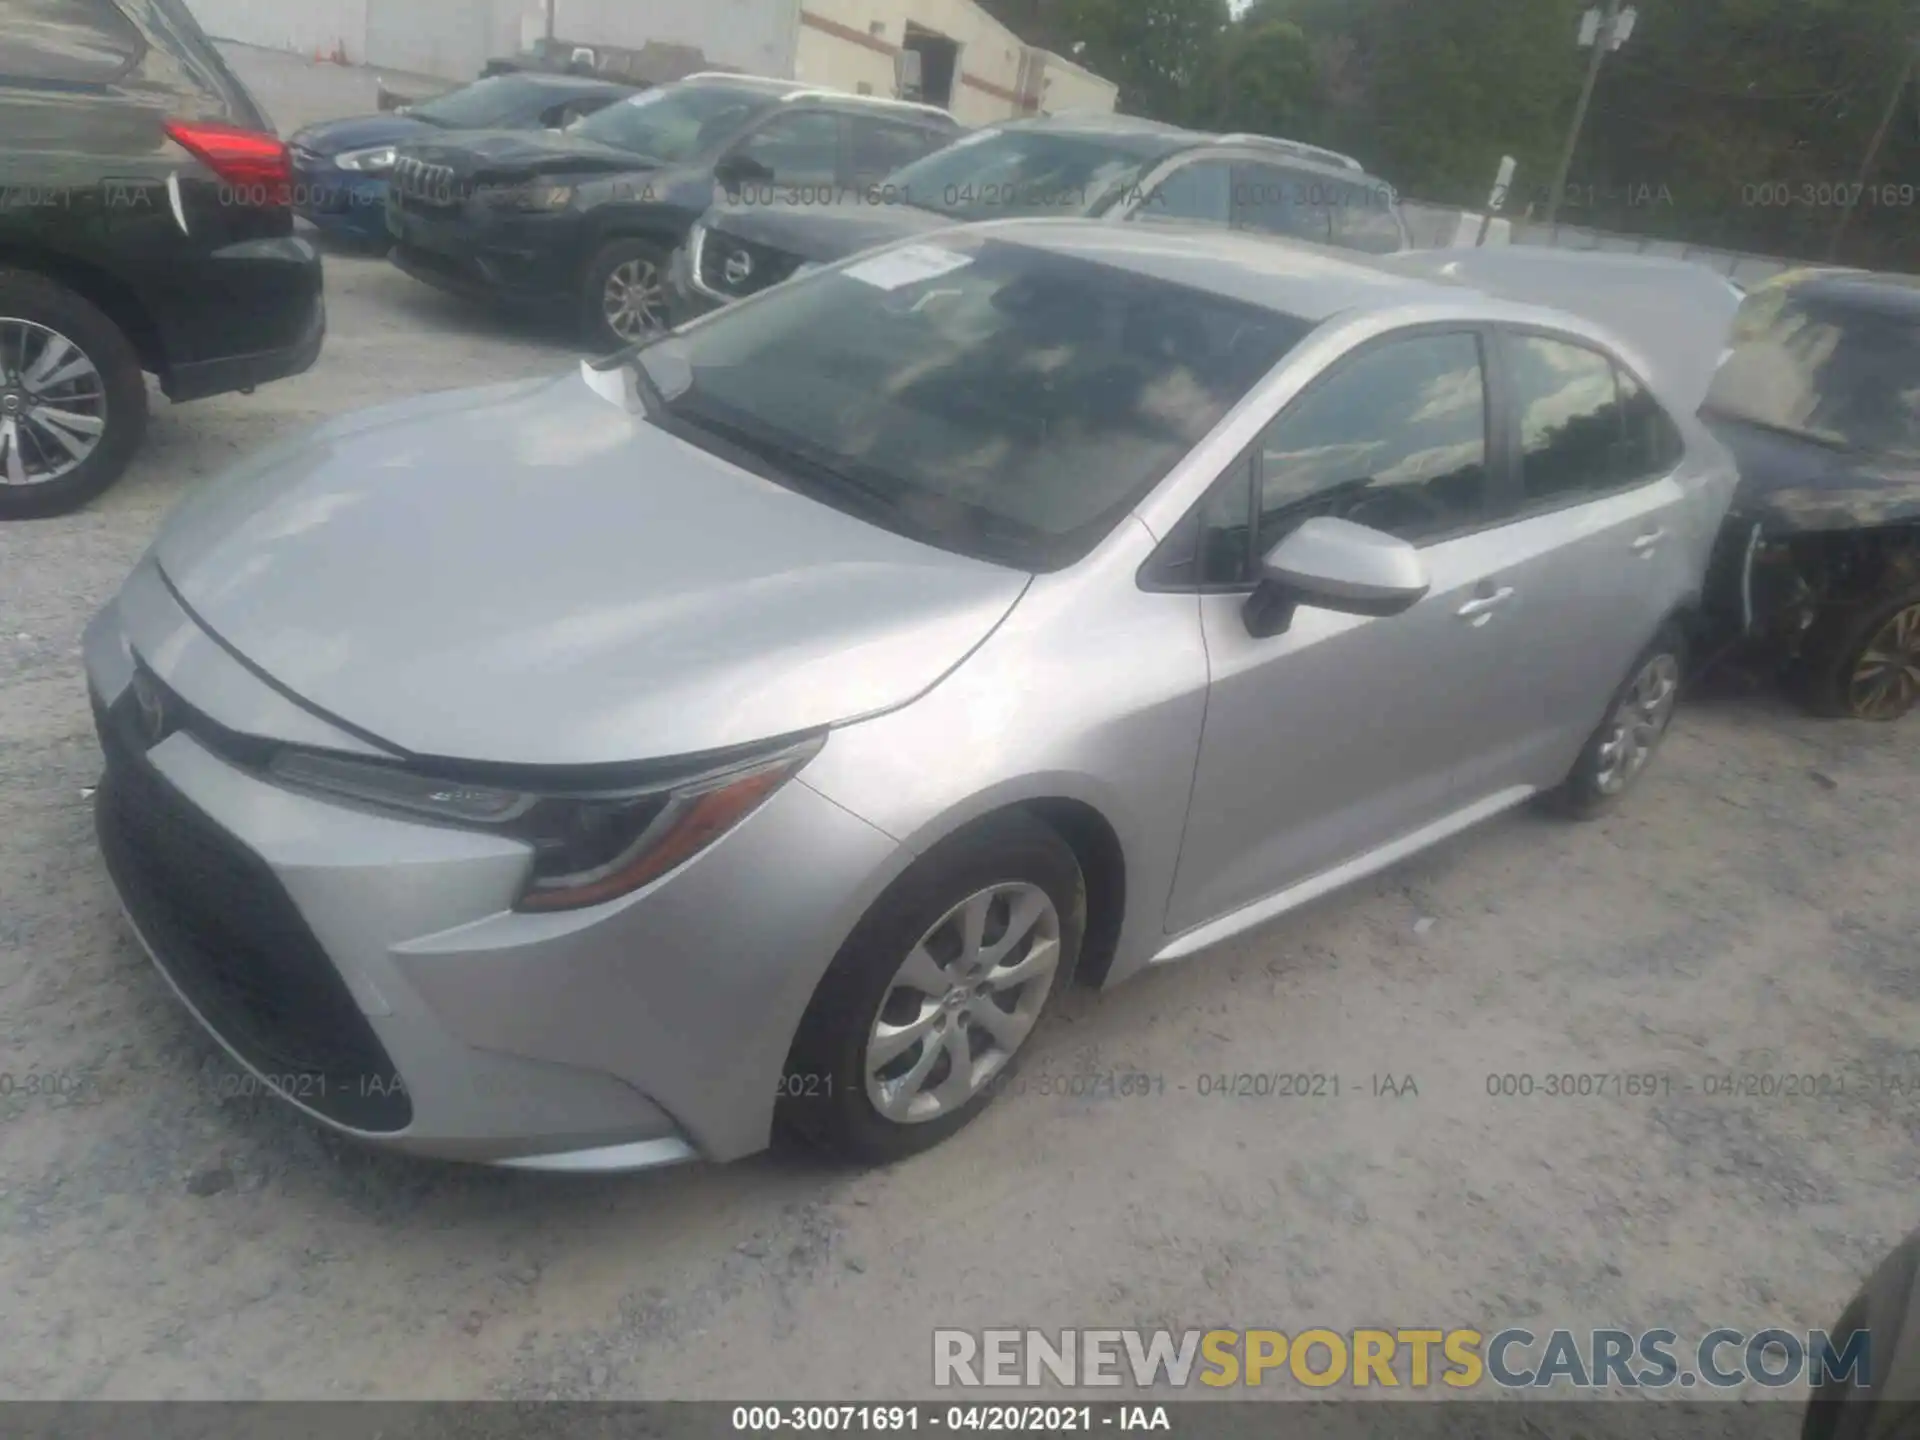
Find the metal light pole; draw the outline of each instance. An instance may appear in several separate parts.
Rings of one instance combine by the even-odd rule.
[[[1853,189],[1848,192],[1847,201],[1836,223],[1828,248],[1828,261],[1837,260],[1860,196],[1871,177],[1898,111],[1899,105],[1920,63],[1920,36],[1908,48],[1907,60],[1878,127],[1871,141]]]
[[[1592,55],[1561,161],[1551,189],[1544,223],[1550,227],[1556,224],[1566,185],[1605,55],[1612,46],[1621,11],[1622,0],[1607,0],[1606,9],[1595,34]]]
[[[556,16],[557,0],[545,0],[545,38],[550,43],[554,40],[556,31]]]

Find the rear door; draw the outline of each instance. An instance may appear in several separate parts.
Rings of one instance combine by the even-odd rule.
[[[1615,358],[1581,339],[1552,332],[1497,329],[1497,372],[1506,391],[1513,517],[1495,532],[1505,562],[1502,589],[1512,591],[1501,611],[1503,669],[1480,723],[1485,741],[1460,776],[1463,789],[1476,795],[1519,783],[1545,789],[1560,781],[1599,722],[1632,661],[1694,587],[1686,484],[1679,472],[1686,451],[1679,432],[1644,385]]]

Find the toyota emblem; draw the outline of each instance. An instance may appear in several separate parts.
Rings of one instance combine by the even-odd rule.
[[[743,250],[734,250],[726,259],[723,272],[726,280],[730,285],[739,286],[751,277],[754,267],[752,257]]]

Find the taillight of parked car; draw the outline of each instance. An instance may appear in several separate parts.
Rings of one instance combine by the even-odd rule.
[[[165,122],[164,129],[171,138],[212,170],[230,191],[234,203],[281,207],[291,203],[291,164],[287,146],[274,135],[215,122],[171,121]]]

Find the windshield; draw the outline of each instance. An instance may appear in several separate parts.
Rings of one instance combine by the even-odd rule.
[[[886,182],[906,203],[964,220],[1087,213],[1112,194],[1134,183],[1165,148],[1125,137],[1102,137],[1029,130],[989,130],[976,134],[897,171]]]
[[[1920,330],[1905,320],[1781,289],[1751,295],[1736,320],[1730,348],[1715,378],[1706,403],[1708,410],[1836,445],[1901,456],[1920,456]]]
[[[664,87],[605,108],[572,127],[573,135],[641,154],[664,163],[679,163],[728,138],[753,118],[777,102],[777,96],[743,87],[699,84]]]
[[[540,107],[531,94],[536,87],[516,76],[499,76],[478,81],[411,107],[408,116],[442,127],[457,129],[483,129],[506,125]]]
[[[1059,569],[1090,550],[1310,328],[1303,321],[1187,287],[1004,240],[956,236],[901,247],[780,287],[639,353],[664,396],[658,422],[775,480],[930,545],[1027,570]]]

